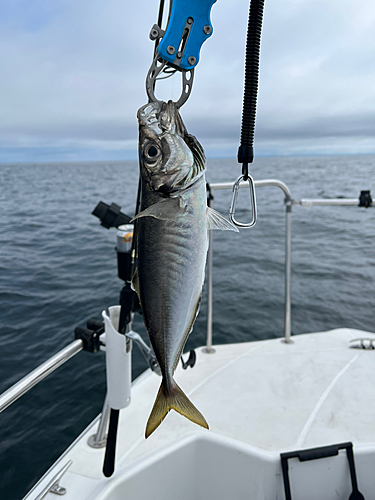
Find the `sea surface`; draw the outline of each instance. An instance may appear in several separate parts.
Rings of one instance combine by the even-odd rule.
[[[102,310],[117,303],[122,283],[117,276],[117,265],[115,249],[116,229],[105,230],[91,213],[98,201],[118,203],[126,214],[133,215],[136,198],[138,168],[135,162],[116,162],[1,164],[0,170],[0,392],[4,391],[22,377],[74,340],[74,327],[83,326],[88,318],[100,319]],[[293,206],[292,241],[292,331],[294,335],[343,327],[375,332],[375,210],[355,207],[303,207]],[[81,352],[0,415],[0,499],[19,500],[101,410],[105,392],[105,361],[103,353],[93,354]],[[282,191],[275,187],[257,188],[258,222],[254,228],[240,233],[214,231],[214,308],[213,331],[214,343],[228,343],[282,337],[284,317],[284,208]],[[252,171],[255,179],[279,179],[288,185],[295,200],[303,198],[358,198],[361,190],[371,189],[375,196],[375,156],[332,156],[328,157],[289,157],[256,159]],[[208,160],[208,182],[232,182],[240,173],[240,166],[232,159]],[[186,349],[204,345],[206,336],[207,300],[205,288],[200,312]],[[215,192],[214,207],[224,214],[228,214],[231,192]],[[236,217],[240,220],[249,219],[247,193],[241,189]],[[133,350],[133,378],[146,369],[146,363],[136,346]],[[138,314],[132,327],[146,339],[142,318]]]

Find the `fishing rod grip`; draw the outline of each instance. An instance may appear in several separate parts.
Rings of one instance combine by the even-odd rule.
[[[103,466],[103,474],[107,477],[111,477],[114,471],[115,467],[115,458],[117,435],[119,414],[119,410],[111,409],[108,434],[107,438],[105,456]]]

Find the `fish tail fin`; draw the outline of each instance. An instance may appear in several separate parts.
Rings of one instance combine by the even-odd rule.
[[[180,388],[174,381],[171,389],[168,393],[163,380],[160,387],[153,407],[146,426],[145,437],[148,438],[162,422],[170,410],[174,410],[191,421],[207,429],[209,428],[208,424],[203,416],[192,403]]]

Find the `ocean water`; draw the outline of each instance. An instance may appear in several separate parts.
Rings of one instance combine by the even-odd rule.
[[[122,283],[118,278],[115,248],[116,231],[103,229],[91,212],[100,200],[121,205],[124,212],[132,215],[135,203],[138,174],[137,162],[0,164],[0,392],[4,391],[23,376],[74,340],[73,330],[77,326],[84,326],[88,318],[100,319],[102,310],[117,303]],[[292,236],[292,331],[294,335],[344,326],[375,332],[375,210],[355,207],[295,207],[293,211]],[[93,355],[81,352],[0,415],[0,499],[19,500],[100,411],[105,393],[105,362],[103,353]],[[252,230],[242,230],[240,234],[216,231],[214,237],[214,343],[228,343],[279,337],[283,336],[284,306],[284,210],[282,192],[276,187],[262,187],[257,190],[258,206],[258,223]],[[288,185],[294,199],[306,198],[357,197],[362,189],[374,190],[375,156],[260,158],[255,161],[252,171],[255,179],[279,179]],[[240,167],[235,160],[208,160],[208,182],[231,182],[240,174]],[[205,289],[201,309],[186,349],[205,344],[207,311],[207,298]],[[215,209],[228,214],[231,192],[215,192]],[[136,347],[133,351],[133,377],[139,375],[147,366]],[[241,191],[237,216],[240,221],[248,218],[245,193]],[[146,338],[141,316],[136,316],[133,328]]]

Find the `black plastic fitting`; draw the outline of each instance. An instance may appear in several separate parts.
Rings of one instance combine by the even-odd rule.
[[[238,163],[243,163],[241,164],[248,163],[252,163],[254,159],[254,150],[253,146],[239,146],[237,160],[238,158]]]
[[[181,358],[182,367],[185,371],[189,366],[192,368],[195,366],[196,360],[196,355],[195,350],[191,350],[189,353],[189,356],[186,362],[184,361],[182,355]]]
[[[212,203],[212,202],[214,199],[214,197],[209,183],[207,181],[206,183],[207,201],[208,208],[209,207],[211,207]]]
[[[81,339],[83,343],[83,350],[87,352],[93,353],[97,353],[100,347],[100,343],[99,339],[100,333],[96,331],[85,328],[80,327],[76,327],[74,331],[75,338],[76,340]]]
[[[119,227],[120,225],[127,224],[133,219],[120,211],[121,207],[114,203],[110,205],[100,201],[93,211],[92,214],[100,219],[102,226],[108,229],[112,227]]]
[[[372,202],[373,202],[370,191],[368,190],[364,190],[366,191],[361,191],[359,199],[359,206],[367,208],[372,206]]]
[[[93,319],[89,319],[86,324],[87,328],[87,329],[95,331],[100,334],[103,333],[104,333],[104,323],[101,321],[100,321]]]

